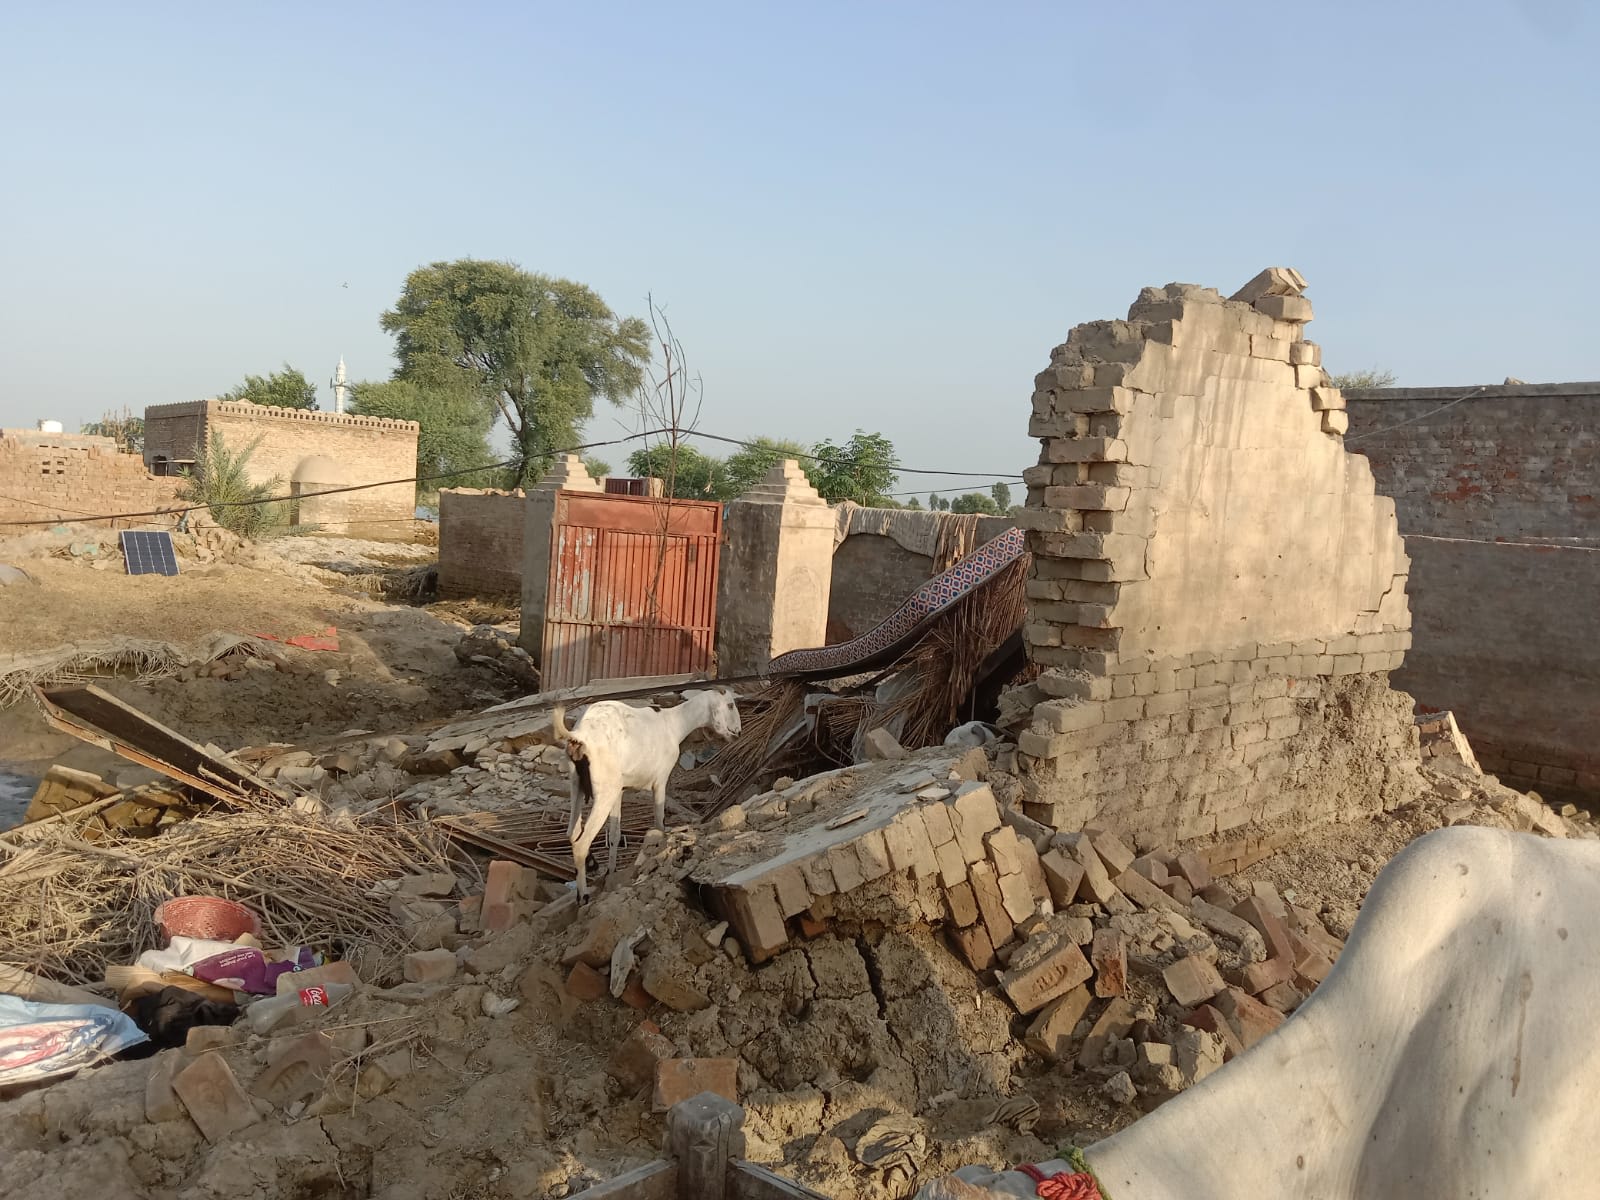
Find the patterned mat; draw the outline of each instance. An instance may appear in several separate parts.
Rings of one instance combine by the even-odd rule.
[[[1025,535],[1021,529],[1010,529],[980,546],[949,569],[920,586],[891,616],[867,633],[853,640],[830,646],[790,651],[771,660],[768,674],[799,674],[820,670],[834,671],[857,664],[864,666],[902,645],[926,623],[981,586],[1026,553]]]

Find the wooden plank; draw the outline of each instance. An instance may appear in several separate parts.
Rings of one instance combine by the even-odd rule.
[[[727,1200],[828,1200],[825,1196],[778,1175],[762,1166],[742,1160],[734,1160],[729,1163]]]
[[[658,1160],[609,1181],[592,1186],[581,1193],[583,1197],[595,1200],[678,1200],[678,1169],[676,1164],[665,1160]]]

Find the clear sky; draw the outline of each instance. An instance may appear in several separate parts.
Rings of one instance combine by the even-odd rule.
[[[1036,457],[1025,432],[1032,378],[1076,322],[1122,315],[1142,286],[1181,280],[1232,290],[1265,265],[1293,265],[1306,276],[1329,369],[1385,366],[1416,386],[1599,378],[1600,14],[1582,0],[1274,4],[1116,3],[339,4],[13,3],[0,8],[0,425],[92,419],[106,409],[203,398],[289,361],[325,386],[341,353],[355,379],[387,376],[393,344],[377,325],[411,267],[457,256],[501,258],[591,284],[618,312],[643,313],[647,292],[663,302],[706,387],[702,427],[723,434],[845,438],[857,427],[888,434],[908,465],[1016,472]],[[610,410],[589,425],[595,437],[621,428]]]

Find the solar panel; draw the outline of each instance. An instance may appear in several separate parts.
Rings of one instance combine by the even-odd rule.
[[[125,531],[120,534],[121,544],[129,575],[155,574],[174,576],[179,573],[171,538],[169,532]]]

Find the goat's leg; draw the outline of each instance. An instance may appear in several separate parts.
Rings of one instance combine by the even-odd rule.
[[[608,855],[607,876],[615,872],[617,860],[618,850],[622,838],[621,815],[621,807],[620,802],[612,811],[607,828]]]
[[[614,799],[597,793],[592,810],[582,829],[571,840],[577,879],[578,901],[583,904],[588,898],[586,883],[586,859],[593,841],[610,818],[614,808],[620,807],[620,795]]]
[[[655,828],[664,831],[665,827],[666,794],[667,780],[663,777],[654,783]]]

